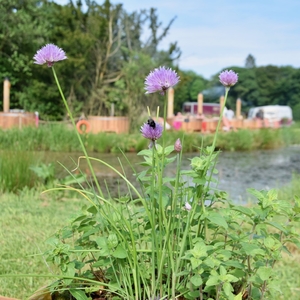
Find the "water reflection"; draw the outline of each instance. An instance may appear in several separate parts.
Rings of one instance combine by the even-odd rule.
[[[218,188],[229,193],[231,199],[235,201],[244,202],[248,200],[250,196],[246,191],[247,188],[255,188],[259,190],[264,189],[277,188],[290,182],[292,178],[293,173],[300,173],[300,145],[287,148],[274,150],[266,150],[247,152],[224,152],[220,154],[217,166],[219,173],[217,176],[218,180]],[[125,158],[120,154],[102,154],[92,153],[91,156],[103,160],[122,172],[123,167],[128,179],[135,185],[136,181],[132,170]],[[94,169],[101,184],[105,187],[104,180],[108,185],[114,189],[126,190],[124,183],[117,187],[120,182],[119,178],[111,169],[96,162],[93,162]],[[53,153],[47,156],[47,161],[59,161],[69,169],[74,169],[76,165],[77,159],[80,154],[76,153],[69,154],[59,153]],[[143,168],[138,164],[143,159],[135,154],[126,154],[127,158],[136,170],[140,172]],[[182,168],[189,169],[190,162],[190,158],[194,157],[197,153],[184,154]],[[89,174],[88,166],[83,159],[80,164],[81,170]],[[65,176],[67,172],[62,167],[57,164],[58,176]],[[167,172],[174,173],[173,168],[169,168]]]

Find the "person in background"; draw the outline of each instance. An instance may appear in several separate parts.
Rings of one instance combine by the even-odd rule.
[[[230,108],[228,108],[228,110],[225,106],[224,111],[222,120],[223,122],[223,130],[226,131],[230,131],[232,128],[231,121],[234,117],[234,113],[232,109]],[[226,108],[226,111],[225,109]]]
[[[201,120],[201,131],[202,133],[207,131],[207,123],[205,115],[202,113],[200,113],[196,116],[198,117],[196,118]]]
[[[234,118],[234,114],[235,115],[233,110],[229,107],[226,112],[226,117],[228,120],[232,120]]]

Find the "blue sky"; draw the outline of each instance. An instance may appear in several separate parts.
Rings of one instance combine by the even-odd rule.
[[[177,41],[182,53],[179,63],[180,68],[186,70],[192,70],[208,79],[226,67],[235,66],[244,66],[247,55],[251,53],[255,57],[257,66],[262,66],[270,64],[278,66],[290,65],[300,69],[300,0],[233,0],[229,1],[219,0],[152,0],[148,1],[136,0],[125,0],[121,1],[111,0],[112,4],[121,3],[127,12],[153,7],[157,9],[158,15],[161,22],[166,26],[171,19],[176,16],[176,19],[172,25],[169,34],[161,44],[160,48],[167,49],[167,45],[171,42]],[[54,0],[62,4],[68,3],[68,0]],[[97,1],[100,5],[105,1]]]

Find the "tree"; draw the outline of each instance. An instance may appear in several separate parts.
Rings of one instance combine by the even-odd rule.
[[[253,56],[250,54],[249,54],[246,59],[245,62],[245,68],[254,68],[256,67],[255,60],[254,56]]]
[[[182,107],[184,102],[188,102],[197,101],[198,94],[203,91],[206,87],[208,81],[201,76],[192,71],[181,71],[179,70],[178,74],[180,77],[180,81],[175,88],[174,101],[174,110],[175,112],[182,111]]]
[[[25,89],[30,84],[30,80],[32,76],[32,58],[39,45],[40,39],[47,38],[50,27],[50,24],[46,16],[49,8],[47,1],[37,0],[17,1],[19,0],[1,0],[0,9],[0,73],[2,77],[9,77],[12,85],[11,94],[11,108],[27,108],[23,100],[26,96]]]

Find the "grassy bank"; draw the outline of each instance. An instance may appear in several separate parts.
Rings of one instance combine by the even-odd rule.
[[[18,195],[8,193],[0,195],[0,203],[1,207],[0,214],[0,274],[34,274],[43,275],[57,273],[44,261],[44,257],[41,255],[47,248],[46,239],[69,222],[69,220],[80,208],[85,202],[84,198],[79,199],[74,195],[52,192],[41,195],[42,190],[25,190]],[[278,299],[300,299],[300,272],[298,266],[300,259],[300,251],[294,247],[291,250],[292,255],[285,254],[282,262],[275,265],[277,275],[280,277],[280,289],[284,292]],[[8,277],[0,278],[0,294],[25,299],[32,294],[37,289],[54,280],[53,279],[41,277],[25,277],[21,275],[17,277]],[[292,199],[295,194],[300,194],[300,177],[295,177],[291,185],[287,186],[281,190],[281,198]],[[300,230],[299,224],[294,228]]]
[[[0,130],[0,150],[42,151],[50,151],[73,152],[81,151],[77,138],[76,133],[65,126],[59,125],[43,125],[38,128],[26,127],[21,130],[17,129],[13,129],[5,131]],[[279,129],[243,130],[220,133],[216,147],[225,151],[245,151],[259,149],[272,149],[293,144],[300,144],[300,127],[296,125]],[[82,136],[85,146],[89,152],[110,153],[119,152],[121,150],[125,152],[137,152],[148,147],[148,142],[140,133],[132,134],[99,133],[101,134],[88,134]],[[212,144],[213,135],[209,134],[193,133],[187,133],[175,131],[170,131],[167,135],[167,143],[173,143],[178,138],[184,136],[184,152],[191,152],[197,151],[197,147],[201,145],[207,146]]]

